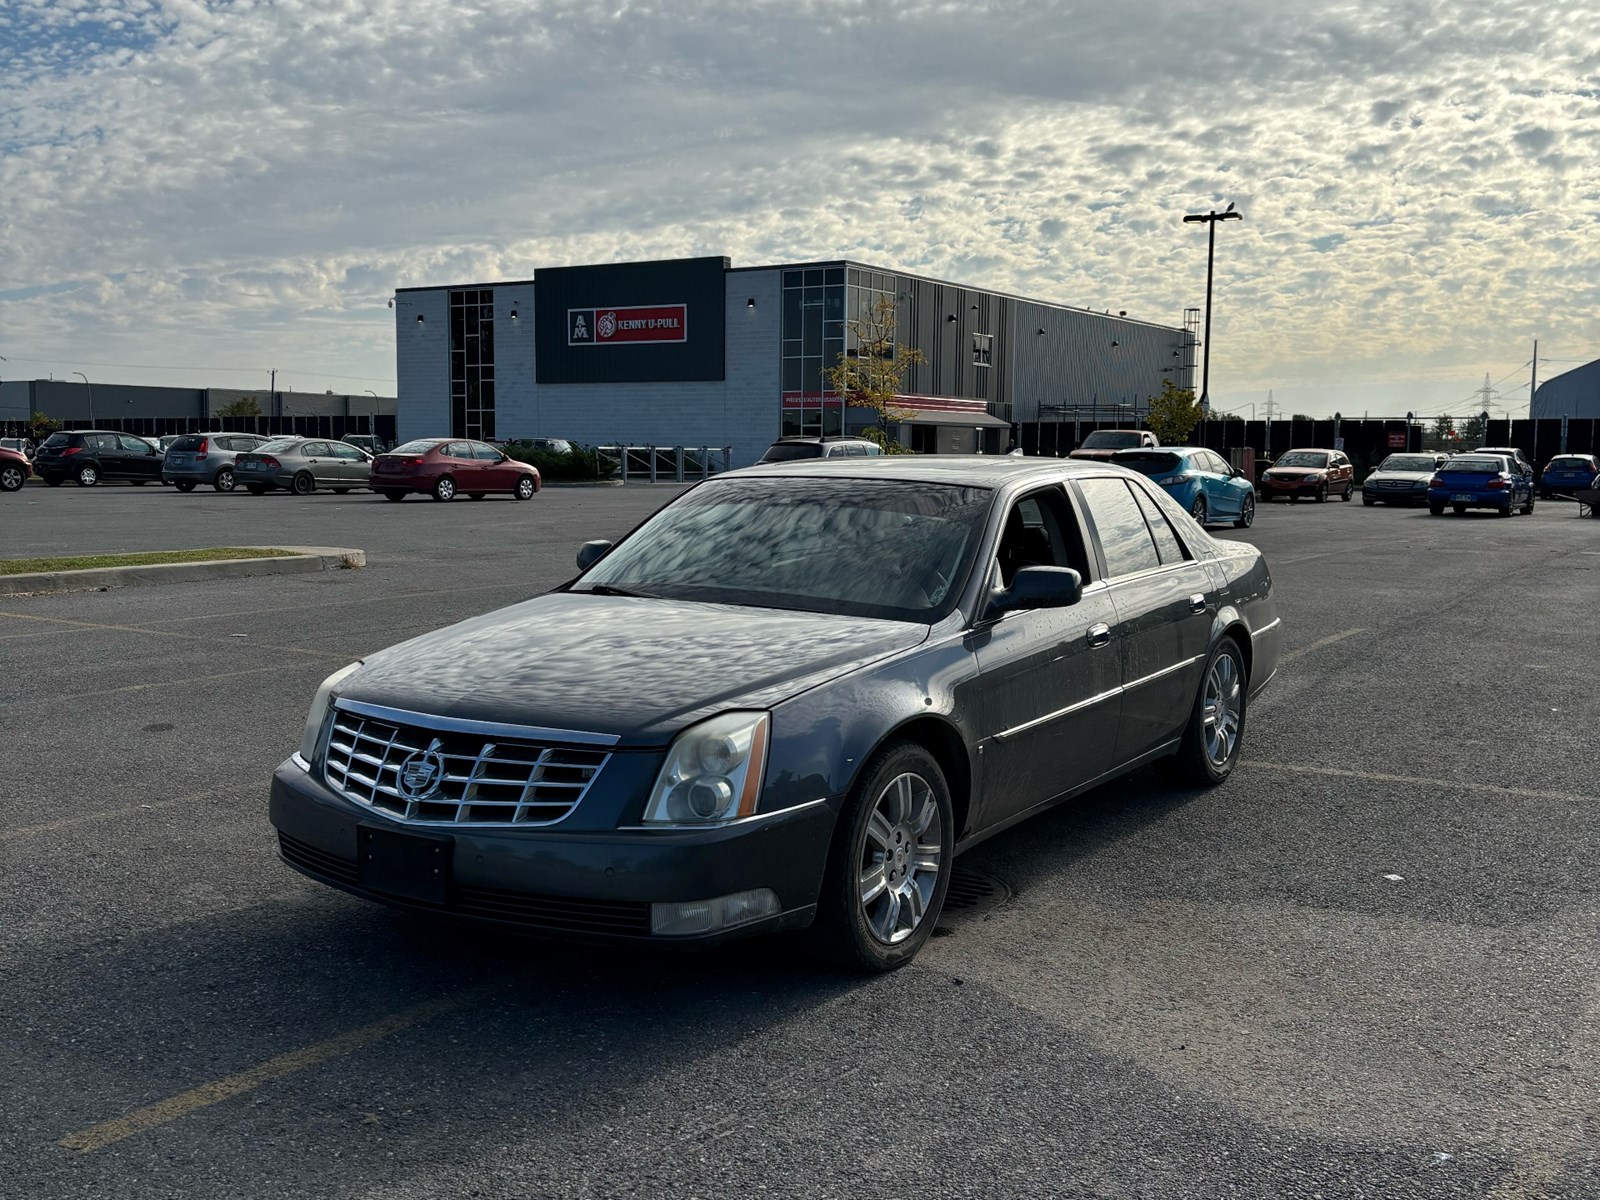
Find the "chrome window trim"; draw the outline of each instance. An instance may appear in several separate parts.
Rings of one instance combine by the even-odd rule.
[[[457,733],[535,741],[559,741],[577,745],[614,747],[621,739],[616,735],[446,717],[400,709],[342,698],[334,700],[333,708],[386,721]]]
[[[1167,667],[1124,685],[1122,690],[1128,691],[1159,679],[1188,667],[1207,657],[1203,654],[1194,656],[1188,659],[1172,664]]]
[[[1070,705],[995,734],[992,740],[999,741],[1100,703],[1120,695],[1126,688],[1120,686],[1076,702]]]
[[[691,823],[669,823],[663,822],[644,824],[620,825],[615,828],[620,831],[663,833],[677,833],[747,826],[804,811],[828,803],[826,796],[785,808],[719,822]]]

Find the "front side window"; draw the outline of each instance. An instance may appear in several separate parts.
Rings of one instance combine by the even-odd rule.
[[[578,592],[613,588],[678,599],[889,619],[930,621],[950,611],[969,572],[992,497],[988,489],[903,481],[791,477],[726,479],[697,487],[654,517],[592,567],[572,588]]]
[[[1112,579],[1159,567],[1161,562],[1156,546],[1142,512],[1127,484],[1121,479],[1086,479],[1078,482],[1105,556],[1108,578]]]
[[[1086,580],[1090,577],[1087,558],[1076,522],[1067,507],[1064,494],[1057,488],[1031,494],[1014,504],[1007,516],[996,551],[1000,587],[1010,587],[1019,569],[1030,566],[1072,567]]]

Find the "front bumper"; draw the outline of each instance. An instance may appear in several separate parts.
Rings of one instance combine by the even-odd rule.
[[[272,779],[269,812],[284,862],[309,877],[364,898],[545,935],[584,940],[707,944],[735,937],[806,926],[812,922],[840,802],[837,798],[735,825],[710,830],[620,830],[559,832],[556,827],[517,829],[466,825],[416,826],[390,820],[334,793],[291,759],[280,765]],[[423,900],[374,886],[358,860],[358,838],[363,828],[412,833],[442,839],[447,862],[441,900]],[[651,934],[651,903],[698,901],[761,888],[773,889],[779,901],[777,914],[746,924],[705,934],[664,936]]]
[[[1258,487],[1258,491],[1269,497],[1273,496],[1304,495],[1313,496],[1319,493],[1324,486],[1328,486],[1325,480],[1306,481],[1298,480],[1284,480],[1269,478],[1262,480]]]
[[[1428,486],[1424,483],[1419,485],[1408,485],[1401,487],[1394,487],[1366,484],[1362,488],[1363,496],[1371,500],[1394,503],[1425,503],[1428,497]]]

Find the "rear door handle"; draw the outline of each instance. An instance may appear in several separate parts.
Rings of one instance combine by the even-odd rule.
[[[1195,613],[1203,613],[1206,608],[1206,599],[1204,594],[1194,594],[1189,597],[1189,606],[1191,611]]]
[[[1111,631],[1108,625],[1101,622],[1090,627],[1087,632],[1087,640],[1090,648],[1099,648],[1108,645],[1111,640]]]

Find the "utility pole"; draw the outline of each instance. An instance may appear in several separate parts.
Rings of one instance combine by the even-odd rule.
[[[1274,418],[1275,406],[1272,389],[1269,389],[1269,396],[1265,406],[1265,414],[1266,418],[1264,444],[1264,456],[1271,459],[1271,443],[1272,433],[1271,426]]]
[[[1211,327],[1215,234],[1216,224],[1220,221],[1242,219],[1242,214],[1234,210],[1234,205],[1232,201],[1221,214],[1213,210],[1203,214],[1189,214],[1182,217],[1184,223],[1205,223],[1208,227],[1208,256],[1202,384],[1200,403],[1203,414],[1209,410],[1209,362],[1211,343]]]
[[[1537,387],[1538,339],[1534,339],[1533,346],[1532,372],[1530,383],[1529,412],[1529,418],[1532,419],[1533,413],[1534,398]]]

